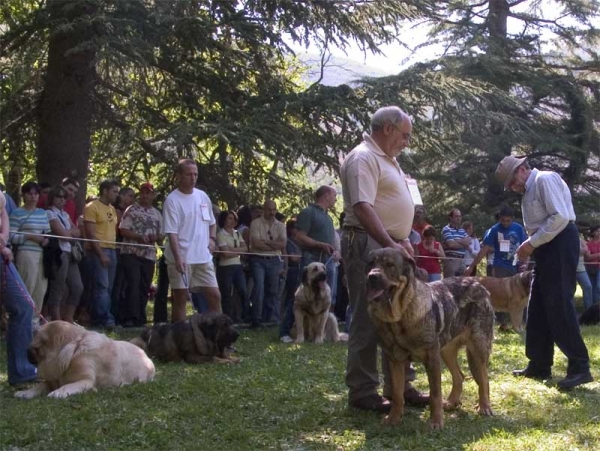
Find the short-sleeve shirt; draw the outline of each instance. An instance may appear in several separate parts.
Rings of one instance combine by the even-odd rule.
[[[263,254],[281,255],[280,250],[271,250],[271,251],[252,249],[252,241],[257,239],[265,241],[277,241],[281,239],[286,240],[287,238],[285,226],[282,222],[275,220],[271,223],[267,222],[264,218],[264,216],[262,216],[251,222],[250,233],[251,240],[250,247],[251,251]]]
[[[161,233],[162,223],[162,215],[157,209],[151,206],[147,208],[135,203],[128,207],[123,214],[119,228],[131,231],[144,236],[153,235],[157,236]],[[126,246],[127,243],[143,244],[135,240],[123,237],[122,241],[123,245],[121,249],[121,254],[132,254],[152,261],[156,261],[156,248],[154,245],[150,246]]]
[[[220,229],[217,235],[217,244],[220,249],[223,247],[227,246],[231,248],[236,248],[240,247],[245,244],[245,242],[240,232],[234,229],[232,234],[228,233],[225,229]],[[218,265],[221,266],[241,265],[241,260],[239,255],[234,257],[228,257],[227,254],[219,254]]]
[[[163,206],[163,231],[165,235],[172,234],[177,234],[179,243],[179,250],[181,258],[188,264],[204,264],[212,261],[212,256],[209,250],[210,227],[216,223],[213,212],[211,200],[204,191],[194,188],[192,193],[186,194],[175,188],[167,197]],[[176,263],[170,246],[170,242],[167,238],[165,249],[165,260],[171,264]]]
[[[46,212],[49,223],[54,220],[58,221],[65,230],[65,231],[69,231],[72,227],[69,215],[66,211],[60,210],[52,205]],[[63,239],[59,239],[59,245],[61,250],[65,252],[71,252],[71,244],[69,240]]]
[[[96,239],[100,240],[99,246],[102,248],[115,249],[117,217],[115,209],[111,204],[107,205],[97,199],[85,205],[83,219],[84,217],[84,222],[90,222],[96,224],[95,236],[96,234]],[[91,249],[91,244],[86,242],[85,246],[87,249]]]
[[[513,264],[514,257],[519,246],[527,239],[527,235],[523,227],[517,223],[513,222],[506,228],[499,223],[491,227],[486,233],[483,240],[483,244],[494,248],[494,255],[493,266],[506,268],[511,270],[516,269]]]
[[[315,204],[311,204],[301,211],[297,218],[296,226],[299,231],[305,232],[307,236],[317,241],[327,243],[334,246],[335,240],[335,230],[332,219],[324,209]],[[304,249],[308,251],[312,249]]]
[[[435,254],[431,252],[425,248],[423,243],[421,242],[417,244],[418,257],[417,255],[416,262],[417,266],[425,270],[430,274],[441,274],[441,267],[439,259],[439,255]],[[440,246],[440,242],[434,241],[434,249],[439,250]]]
[[[10,220],[11,244],[19,244],[19,249],[37,252],[42,252],[42,246],[38,243],[34,241],[26,239],[24,234],[47,234],[50,230],[48,219],[45,210],[38,208],[32,211],[21,208],[14,209],[10,216]]]
[[[370,136],[366,132],[363,136],[364,141],[351,151],[346,157],[340,169],[345,213],[344,226],[363,228],[353,210],[354,205],[363,202],[370,204],[379,218],[384,228],[393,239],[400,240],[408,238],[411,231],[414,215],[414,204],[406,182],[406,178],[397,161],[384,153]]]
[[[468,233],[462,228],[455,228],[448,224],[442,229],[442,241],[445,242],[452,240],[462,239],[463,238],[468,237]],[[448,249],[445,253],[447,257],[464,258],[466,250],[464,247],[459,249]]]

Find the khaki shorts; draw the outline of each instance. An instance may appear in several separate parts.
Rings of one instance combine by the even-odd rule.
[[[176,269],[176,265],[167,263],[167,268],[169,280],[172,289],[184,289],[188,288],[192,292],[199,292],[201,287],[218,287],[214,266],[212,261],[204,264],[190,264],[186,265],[186,277]]]

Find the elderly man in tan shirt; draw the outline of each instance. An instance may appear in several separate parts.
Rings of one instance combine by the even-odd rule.
[[[412,225],[414,213],[414,205],[406,181],[406,176],[395,159],[410,142],[412,127],[411,119],[399,107],[389,106],[377,110],[371,117],[371,134],[364,133],[362,142],[348,154],[341,168],[341,176],[345,218],[342,239],[342,253],[347,271],[350,304],[353,314],[349,338],[346,383],[349,388],[349,404],[356,408],[381,412],[388,412],[391,406],[390,401],[378,394],[379,378],[377,367],[377,334],[367,312],[365,267],[369,252],[377,248],[388,247],[400,249],[412,255],[413,251],[408,238]],[[404,390],[406,403],[422,404],[428,401],[408,383]],[[391,385],[387,363],[384,358],[384,395],[391,394]]]

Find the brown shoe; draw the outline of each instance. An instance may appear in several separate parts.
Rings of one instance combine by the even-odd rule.
[[[356,400],[349,403],[350,407],[352,407],[361,410],[372,411],[380,413],[388,413],[391,409],[391,405],[390,401],[383,397],[377,394],[373,394]]]
[[[411,384],[405,387],[404,396],[406,406],[407,405],[418,407],[423,407],[428,405],[430,397],[420,392],[415,388]]]

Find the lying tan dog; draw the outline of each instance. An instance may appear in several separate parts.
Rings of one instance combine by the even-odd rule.
[[[227,355],[227,349],[237,340],[239,333],[233,326],[233,322],[227,315],[220,313],[206,313],[204,314],[195,314],[182,321],[172,324],[157,324],[145,330],[140,337],[134,338],[131,342],[146,351],[150,357],[167,362],[207,363],[211,362],[222,363],[236,363],[240,360]]]
[[[306,266],[302,273],[302,282],[295,294],[294,306],[295,326],[295,343],[302,343],[306,340],[315,343],[347,341],[347,334],[340,334],[337,320],[334,314],[329,312],[331,304],[331,291],[327,281],[326,267],[323,263],[315,262]],[[294,328],[290,333],[294,338]]]
[[[96,332],[88,331],[81,327],[62,321],[53,321],[41,327],[36,334],[28,350],[28,359],[37,366],[39,379],[44,381],[27,390],[16,392],[15,397],[28,399],[48,394],[49,397],[63,398],[101,387],[117,387],[138,381],[145,382],[153,380],[155,375],[155,366],[142,350],[128,342],[112,340],[105,335]]]
[[[381,345],[389,360],[392,386],[392,409],[383,422],[396,425],[402,420],[404,409],[405,364],[407,360],[424,362],[430,387],[431,428],[438,429],[443,427],[443,408],[452,409],[460,405],[464,377],[457,362],[458,351],[465,346],[470,370],[479,387],[479,399],[478,412],[482,415],[493,415],[489,398],[488,366],[493,338],[494,313],[487,292],[477,281],[467,277],[455,277],[432,283],[421,282],[415,276],[416,267],[412,260],[405,259],[400,251],[389,248],[371,251],[367,268],[367,290],[368,310],[379,337]],[[441,358],[452,375],[452,389],[447,401],[443,404],[441,389]]]
[[[510,313],[511,322],[515,331],[520,332],[524,331],[523,318],[523,313],[528,303],[532,279],[532,271],[526,271],[517,274],[511,277],[502,278],[479,276],[473,277],[489,291],[492,305],[495,311]]]

